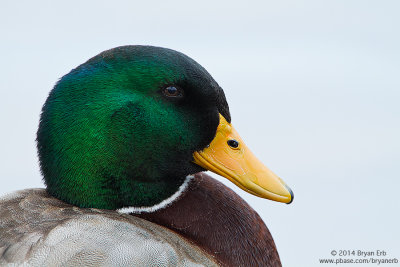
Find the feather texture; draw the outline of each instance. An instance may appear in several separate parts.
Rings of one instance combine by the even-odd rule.
[[[29,266],[184,266],[216,266],[215,262],[200,249],[179,235],[166,228],[133,216],[120,214],[114,211],[78,208],[63,202],[48,195],[44,189],[28,189],[3,197],[0,201],[0,265],[16,266],[20,265]]]

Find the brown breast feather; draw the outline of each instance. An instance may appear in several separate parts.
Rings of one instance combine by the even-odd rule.
[[[211,255],[223,266],[281,266],[278,253],[272,237],[268,229],[258,214],[240,197],[230,189],[204,173],[198,173],[190,183],[188,188],[178,200],[168,207],[152,213],[142,213],[137,216],[166,227],[186,237]]]

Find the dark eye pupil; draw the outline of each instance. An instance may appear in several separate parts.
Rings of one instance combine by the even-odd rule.
[[[180,99],[183,97],[184,93],[184,92],[181,88],[173,86],[167,86],[169,87],[165,87],[162,91],[163,95],[169,98],[173,98]]]
[[[168,86],[170,87],[165,88],[164,92],[165,92],[164,94],[168,96],[177,96],[179,95],[179,91],[176,87],[172,86]]]
[[[227,143],[230,147],[235,148],[237,148],[239,146],[239,142],[233,139],[229,140],[228,139]]]
[[[177,89],[176,87],[168,87],[167,89],[168,93],[172,95],[176,94],[178,90]]]

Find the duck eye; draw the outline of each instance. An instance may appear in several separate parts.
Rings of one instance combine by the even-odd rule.
[[[174,97],[179,98],[183,96],[183,91],[181,89],[174,86],[168,86],[162,91],[165,96],[170,97]]]
[[[234,139],[230,139],[232,140],[228,140],[227,143],[230,147],[234,148],[238,148],[239,144],[239,142]]]

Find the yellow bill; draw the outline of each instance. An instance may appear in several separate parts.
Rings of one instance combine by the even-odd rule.
[[[231,124],[226,121],[224,117],[220,114],[220,122],[215,137],[207,148],[201,151],[197,151],[193,153],[194,162],[202,167],[228,179],[240,188],[250,193],[259,197],[289,204],[293,201],[293,194],[290,188],[276,175],[263,164],[259,161],[245,144]]]

